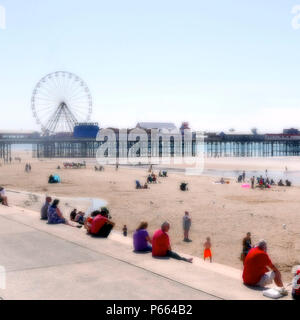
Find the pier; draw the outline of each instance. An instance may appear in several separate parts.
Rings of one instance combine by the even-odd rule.
[[[296,156],[300,156],[300,135],[269,134],[261,135],[246,135],[236,134],[224,135],[208,134],[205,135],[204,144],[205,157],[269,157]],[[96,141],[96,138],[75,138],[71,136],[67,137],[42,137],[20,136],[7,137],[0,136],[0,158],[7,162],[11,156],[12,145],[19,144],[29,144],[33,146],[33,157],[38,158],[95,158],[98,149],[103,142]],[[193,135],[192,148],[194,156],[196,153],[197,145],[194,133]],[[148,150],[148,154],[151,155],[151,143],[149,138]],[[160,157],[162,152],[162,142],[160,141],[159,149]],[[174,142],[171,138],[170,147],[174,151]],[[136,142],[127,142],[128,149]],[[117,140],[117,150],[119,147],[118,138]]]

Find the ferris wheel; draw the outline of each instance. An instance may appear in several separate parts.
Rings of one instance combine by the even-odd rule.
[[[40,80],[34,89],[31,101],[31,106],[33,115],[36,119],[37,124],[41,125],[42,130],[44,134],[54,134],[60,132],[72,132],[76,123],[89,121],[92,111],[92,99],[90,91],[85,82],[76,75],[72,73],[63,71],[59,71],[47,75]]]

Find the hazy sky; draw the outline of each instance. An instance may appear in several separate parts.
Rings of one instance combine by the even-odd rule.
[[[60,70],[70,71],[80,76],[89,85],[93,98],[93,120],[99,122],[101,126],[130,127],[141,121],[172,121],[179,125],[183,121],[189,121],[193,129],[226,130],[232,128],[245,131],[255,126],[264,131],[277,131],[285,127],[300,127],[300,29],[292,28],[292,8],[300,2],[287,0],[221,0],[213,1],[191,0],[105,0],[87,0],[83,1],[69,0],[0,0],[0,5],[6,8],[6,30],[0,29],[0,129],[39,129],[32,116],[30,105],[32,92],[37,82],[46,74]]]

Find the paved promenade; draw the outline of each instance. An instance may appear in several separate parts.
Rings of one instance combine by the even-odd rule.
[[[109,239],[97,239],[87,236],[84,230],[61,225],[50,226],[39,220],[39,213],[15,207],[7,208],[0,206],[0,265],[6,268],[6,290],[0,289],[0,296],[4,299],[117,299],[157,299],[161,300],[168,299],[200,300],[221,299],[265,299],[260,291],[251,290],[243,285],[241,281],[241,271],[236,269],[214,263],[204,263],[201,259],[195,258],[193,264],[172,260],[153,259],[150,254],[135,254],[132,250],[131,238],[125,238],[117,233],[113,233]]]

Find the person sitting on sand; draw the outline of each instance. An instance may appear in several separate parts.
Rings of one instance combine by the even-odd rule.
[[[149,187],[146,181],[143,188],[146,189],[150,188]]]
[[[181,183],[180,188],[181,191],[188,191],[188,186],[187,188],[188,183]]]
[[[152,176],[150,175],[148,175],[147,179],[147,183],[152,183],[153,181]]]
[[[168,222],[164,222],[161,227],[161,229],[157,230],[154,234],[152,241],[152,256],[155,257],[170,257],[175,259],[184,261],[192,263],[192,258],[188,259],[180,256],[176,253],[172,251],[168,234],[166,233],[168,232],[170,228],[170,224]]]
[[[0,202],[3,204],[1,205],[8,206],[8,199],[6,195],[5,189],[2,187],[0,187]]]
[[[252,249],[251,234],[252,233],[248,232],[242,242],[242,250],[241,259],[243,262],[244,263],[246,257],[249,251]]]
[[[291,187],[291,182],[288,180],[284,181],[286,182],[286,186],[289,187]]]
[[[186,211],[184,216],[183,217],[183,226],[184,236],[184,240],[182,241],[186,242],[190,242],[193,241],[189,239],[189,233],[191,225],[191,219],[189,215],[189,213],[190,212]]]
[[[96,237],[107,238],[115,225],[115,223],[108,219],[109,217],[109,213],[108,209],[104,208],[102,208],[99,214],[93,218],[92,224],[90,230],[90,234]]]
[[[159,177],[163,177],[162,171],[159,171]]]
[[[284,184],[281,178],[279,182],[278,181],[278,186],[284,186]]]
[[[152,246],[150,245],[152,242],[150,237],[147,231],[148,225],[148,223],[146,222],[141,222],[137,229],[136,230],[133,236],[133,241],[134,251],[139,252],[151,252],[152,250]]]
[[[157,179],[156,175],[152,172],[151,176],[152,180],[153,183],[157,183]]]
[[[136,189],[142,189],[142,187],[139,181],[137,179],[136,181]]]
[[[204,246],[204,261],[208,258],[209,258],[211,263],[212,263],[212,257],[211,248],[212,246],[211,241],[209,236],[208,238],[207,236],[206,241],[203,246]]]
[[[42,206],[41,211],[41,220],[48,220],[48,211],[49,207],[51,204],[52,198],[50,197],[46,197],[46,200],[44,205]]]
[[[286,291],[283,287],[280,271],[274,266],[267,253],[267,244],[265,240],[260,240],[256,247],[252,248],[247,255],[244,262],[243,279],[244,284],[251,286],[266,287],[264,286],[272,284],[273,280],[278,287],[282,288],[281,294],[286,294]],[[271,271],[268,270],[271,269]]]
[[[274,186],[275,184],[274,180],[272,179],[271,178],[270,185]]]

